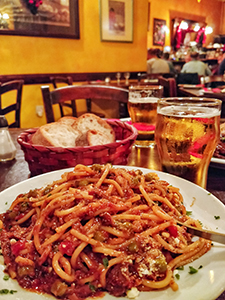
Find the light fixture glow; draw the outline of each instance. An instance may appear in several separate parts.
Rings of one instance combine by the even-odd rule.
[[[208,26],[206,26],[205,32],[206,36],[207,34],[211,34],[213,31],[212,27]]]
[[[170,30],[169,29],[165,24],[163,27],[163,29],[165,33],[169,33]]]
[[[5,20],[9,19],[9,15],[7,13],[3,13],[2,18]]]
[[[188,23],[186,21],[182,21],[180,25],[180,29],[187,30],[188,28]]]
[[[199,24],[196,24],[194,28],[194,31],[197,32],[198,32],[200,28]]]

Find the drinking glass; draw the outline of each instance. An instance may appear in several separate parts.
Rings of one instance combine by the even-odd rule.
[[[130,85],[129,84],[130,73],[129,72],[125,72],[124,74],[125,82],[126,85]]]
[[[121,73],[119,72],[116,73],[117,84],[119,85],[120,83]]]
[[[138,131],[138,136],[134,144],[138,147],[149,147],[154,146],[154,135],[157,113],[157,105],[158,99],[162,97],[163,93],[163,86],[157,85],[139,85],[135,86],[130,86],[129,90],[128,109],[132,124]]]
[[[164,171],[179,176],[195,183],[201,187],[206,188],[208,168],[215,149],[220,137],[220,125],[221,101],[216,99],[198,98],[163,98],[158,101],[157,114],[157,118],[155,134],[155,139],[158,151],[162,169]]]

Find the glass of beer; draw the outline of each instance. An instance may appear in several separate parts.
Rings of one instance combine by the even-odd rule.
[[[216,99],[198,98],[163,98],[158,101],[157,114],[157,120],[155,134],[155,139],[163,172],[164,171],[173,174],[191,181],[204,188],[206,188],[208,169],[211,159],[220,137],[220,125],[221,101]]]
[[[154,134],[156,122],[157,114],[157,105],[158,99],[162,97],[163,93],[163,86],[155,85],[149,86],[151,85],[139,85],[135,86],[129,86],[129,92],[128,109],[132,124],[138,131],[138,136],[135,142],[135,146],[140,147],[149,147],[154,144]]]

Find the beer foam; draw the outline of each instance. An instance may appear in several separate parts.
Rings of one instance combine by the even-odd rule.
[[[129,102],[134,103],[157,103],[159,99],[160,98],[154,97],[141,97],[143,98],[137,97],[131,97],[133,98],[129,98]]]
[[[218,108],[211,107],[191,106],[192,107],[186,106],[178,106],[172,105],[174,106],[170,106],[161,108],[158,107],[157,109],[157,113],[159,113],[163,115],[170,116],[186,118],[198,117],[201,118],[209,118],[217,116],[221,115],[220,114],[220,110],[219,112]]]

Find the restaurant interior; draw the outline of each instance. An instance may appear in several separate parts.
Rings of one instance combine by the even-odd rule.
[[[131,23],[131,36],[130,41],[116,41],[101,36],[100,2],[97,0],[92,1],[79,1],[78,11],[76,16],[79,28],[79,38],[65,38],[66,34],[62,34],[59,38],[51,34],[43,36],[37,36],[36,30],[17,35],[17,30],[6,30],[2,24],[0,28],[0,41],[1,69],[0,82],[5,82],[12,79],[24,79],[24,83],[22,95],[21,120],[21,127],[26,128],[39,126],[46,123],[40,86],[46,83],[50,84],[49,76],[71,74],[74,84],[90,81],[103,80],[108,77],[112,80],[116,80],[116,73],[120,71],[122,78],[125,72],[130,72],[130,78],[137,78],[137,74],[146,72],[147,48],[158,48],[163,51],[167,46],[171,52],[180,52],[179,57],[174,57],[178,70],[185,55],[180,53],[182,49],[174,49],[174,37],[175,23],[184,20],[193,24],[205,24],[213,30],[210,34],[207,34],[203,46],[213,45],[215,36],[220,36],[225,32],[224,17],[224,1],[214,0],[205,1],[193,0],[186,1],[172,0],[133,1],[133,11]],[[154,19],[164,20],[165,24],[165,41],[163,46],[153,44],[154,32]],[[116,109],[106,107],[101,103],[93,103],[93,109],[101,112],[105,111],[107,117],[115,117],[117,113]],[[10,15],[9,1],[1,1],[0,8],[1,16],[5,15],[3,9]],[[207,49],[207,55],[215,65],[215,49]],[[37,8],[40,12],[45,9],[46,0]],[[78,111],[84,111],[85,103],[78,106]],[[197,34],[191,33],[192,38]]]
[[[15,299],[45,299],[45,292],[63,300],[76,300],[95,299],[107,292],[113,296],[144,300],[150,292],[149,299],[181,300],[225,300],[225,141],[225,74],[219,74],[218,69],[225,56],[225,0],[0,0],[0,249],[0,292],[5,300]],[[149,49],[156,49],[169,54],[169,62],[173,64],[174,72],[147,73],[147,54]],[[144,109],[147,117],[153,112],[153,124],[142,120],[135,128],[130,107],[137,104],[136,99],[142,104],[150,94],[153,108]],[[204,76],[191,72],[182,76],[182,68],[195,51],[210,71],[210,75]],[[170,107],[178,114],[171,116]],[[187,131],[182,133],[187,122]],[[148,144],[141,143],[146,139]]]

